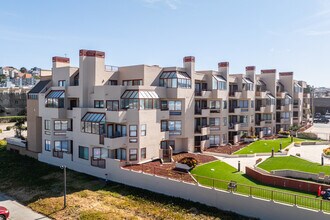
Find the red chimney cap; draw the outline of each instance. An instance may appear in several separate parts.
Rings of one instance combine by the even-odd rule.
[[[229,62],[219,62],[218,65],[218,67],[229,67]]]
[[[79,55],[82,56],[94,57],[103,58],[105,57],[105,52],[98,51],[94,50],[86,50],[82,49],[79,51]]]
[[[261,70],[261,73],[276,73],[276,69],[268,69],[266,70]]]
[[[280,72],[279,75],[282,76],[292,76],[293,74],[293,72]]]
[[[247,66],[246,69],[246,71],[253,71],[257,68],[254,66]]]
[[[70,63],[70,58],[64,57],[54,56],[56,57],[52,57],[52,62],[57,62],[66,63]]]
[[[187,56],[183,58],[183,62],[195,62],[195,57],[193,56]]]

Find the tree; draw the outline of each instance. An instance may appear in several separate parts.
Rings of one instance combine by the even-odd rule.
[[[27,73],[27,69],[25,67],[21,67],[20,70],[21,73]]]
[[[23,118],[19,118],[19,120],[18,118],[14,126],[15,131],[16,135],[17,138],[21,138],[21,140],[23,136],[22,135],[22,131],[27,130],[26,126],[24,126],[25,120],[27,119]]]

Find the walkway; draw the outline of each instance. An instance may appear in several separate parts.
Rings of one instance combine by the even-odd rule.
[[[33,211],[29,208],[25,206],[22,205],[12,198],[3,194],[0,193],[0,206],[4,206],[5,207],[9,210],[10,214],[9,219],[12,220],[50,220],[50,219],[40,214]]]

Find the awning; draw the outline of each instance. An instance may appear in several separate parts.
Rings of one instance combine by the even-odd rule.
[[[87,112],[83,117],[81,120],[81,121],[90,122],[100,122],[105,118],[105,114],[103,113],[97,113]]]
[[[243,78],[244,81],[249,84],[253,84],[253,82],[248,78]]]
[[[213,75],[214,78],[218,81],[222,82],[226,82],[226,80],[223,76],[219,75]]]
[[[258,80],[257,83],[257,85],[263,86],[267,86],[266,85],[262,80]]]
[[[302,86],[300,84],[296,83],[295,82],[295,86],[299,86],[298,87],[302,88]]]
[[[287,93],[286,92],[285,98],[292,99],[292,97]]]
[[[271,99],[276,99],[271,93],[267,93],[267,96]]]
[[[185,72],[177,71],[166,71],[164,72],[160,75],[160,79],[176,79],[174,78],[181,79],[190,79],[189,75]]]
[[[64,92],[66,91],[62,90],[54,90],[50,92],[49,92],[46,97],[47,98],[56,98],[54,99],[63,98],[64,96]]]
[[[159,97],[155,91],[150,91],[132,90],[127,90],[122,94],[121,98],[124,99],[141,99],[145,98],[154,99],[158,99]]]

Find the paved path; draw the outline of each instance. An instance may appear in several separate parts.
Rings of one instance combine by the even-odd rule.
[[[44,216],[33,211],[29,208],[25,206],[22,205],[10,197],[7,196],[1,193],[0,194],[0,206],[3,206],[7,208],[10,212],[10,220],[50,220],[50,219]]]
[[[329,146],[327,145],[303,145],[300,147],[294,147],[290,148],[289,153],[291,155],[295,155],[298,153],[299,153],[301,158],[304,159],[314,162],[319,163],[321,163],[321,154],[323,153],[323,149],[327,148]],[[324,158],[324,164],[329,164],[330,166],[330,159],[326,158]]]
[[[253,167],[255,164],[257,159],[262,158],[262,161],[266,160],[269,156],[258,156],[256,157],[245,157],[233,158],[219,157],[215,157],[218,159],[224,162],[225,162],[235,168],[239,167],[238,166],[238,161],[240,161],[241,169],[242,172],[245,173],[245,168],[246,166]]]
[[[15,132],[13,128],[9,131],[6,131],[6,127],[9,126],[14,126],[15,123],[0,123],[0,130],[1,128],[3,132],[1,133],[0,134],[0,140],[4,139],[5,138],[13,137],[15,136]],[[25,131],[23,131],[22,134],[23,136],[27,136],[27,132]]]

